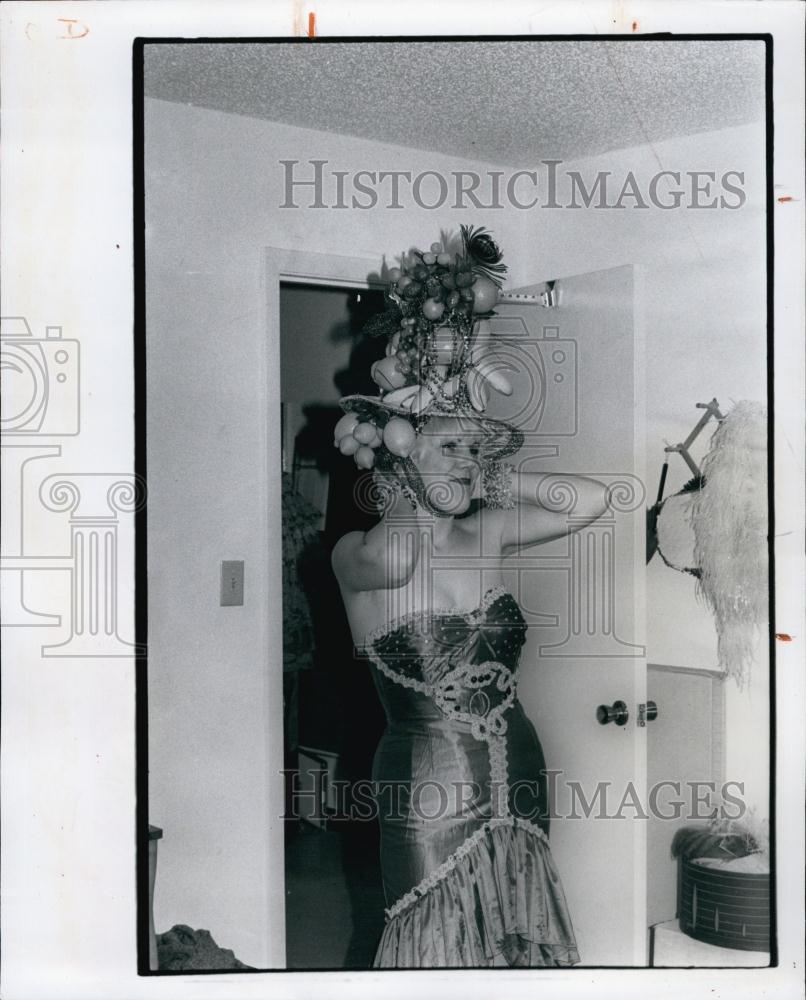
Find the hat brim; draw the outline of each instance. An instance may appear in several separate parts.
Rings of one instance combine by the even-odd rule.
[[[470,408],[449,414],[428,409],[420,414],[413,414],[407,408],[386,404],[378,397],[355,394],[340,398],[339,404],[346,413],[354,413],[363,421],[373,422],[382,427],[393,417],[403,417],[415,425],[425,424],[429,418],[444,416],[459,421],[459,432],[476,435],[480,427],[483,433],[482,452],[485,460],[499,459],[517,452],[523,445],[523,435],[521,431],[509,423],[484,416]]]

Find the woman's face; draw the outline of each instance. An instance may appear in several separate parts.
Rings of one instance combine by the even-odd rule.
[[[481,452],[482,436],[481,431],[468,426],[467,422],[448,417],[433,418],[422,428],[410,457],[420,472],[428,499],[433,506],[449,514],[458,515],[467,510],[474,495],[481,471]]]

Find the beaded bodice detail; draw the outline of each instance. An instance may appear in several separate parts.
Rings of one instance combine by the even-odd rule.
[[[439,608],[405,614],[365,636],[364,648],[371,661],[387,676],[398,683],[432,696],[447,692],[450,677],[460,665],[475,668],[474,678],[481,667],[489,671],[513,673],[517,667],[521,649],[525,641],[526,625],[516,600],[501,584],[487,590],[478,606],[469,612],[454,608]]]

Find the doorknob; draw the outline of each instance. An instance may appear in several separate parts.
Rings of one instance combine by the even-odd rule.
[[[625,726],[629,717],[629,713],[625,701],[615,701],[612,706],[602,705],[598,706],[596,712],[596,716],[599,723],[603,725],[614,721],[619,726]]]

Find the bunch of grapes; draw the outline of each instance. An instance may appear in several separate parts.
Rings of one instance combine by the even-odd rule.
[[[497,301],[498,285],[485,275],[475,273],[471,260],[458,254],[454,255],[444,250],[441,243],[433,243],[429,252],[414,251],[408,264],[402,268],[390,269],[390,291],[399,303],[402,316],[400,329],[393,339],[397,370],[409,380],[421,381],[422,369],[436,362],[432,352],[433,332],[437,326],[447,325],[469,333],[473,315],[490,311]]]

